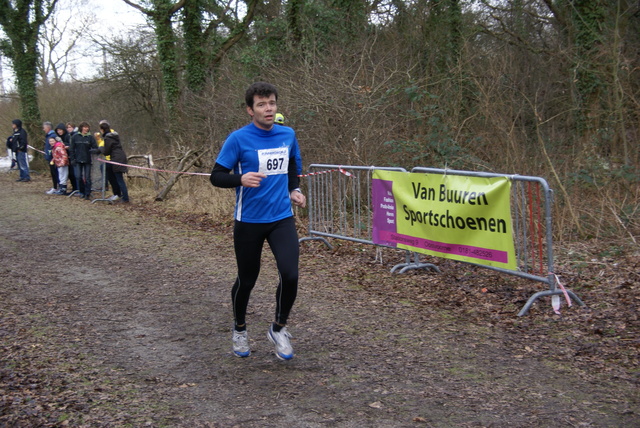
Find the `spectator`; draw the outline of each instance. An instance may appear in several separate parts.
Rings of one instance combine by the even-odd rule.
[[[66,195],[68,174],[69,166],[68,168],[69,162],[67,151],[62,139],[59,137],[50,137],[49,143],[52,148],[52,155],[53,161],[57,169],[57,174],[59,178],[59,184],[58,189],[54,194],[61,195]]]
[[[71,136],[68,132],[66,127],[64,123],[60,123],[55,127],[55,132],[59,138],[60,138],[64,145],[67,153],[67,157],[68,159],[69,152],[70,140]],[[73,193],[76,189],[76,183],[74,171],[74,167],[68,168],[68,180],[71,185],[71,190]],[[76,127],[73,126],[72,129]]]
[[[78,133],[78,129],[75,125],[75,124],[71,122],[67,122],[66,125],[67,132],[70,136],[71,137],[76,134]]]
[[[120,164],[127,164],[127,157],[121,145],[119,134],[111,129],[109,123],[103,122],[100,125],[102,136],[104,140],[104,146],[99,150],[113,162]],[[115,201],[121,198],[123,202],[128,203],[129,199],[128,190],[124,179],[124,175],[127,171],[127,167],[122,165],[112,164],[106,164],[115,178],[117,188],[120,192],[120,196],[116,192],[116,186],[112,185],[114,196],[108,199]]]
[[[91,155],[95,153],[100,153],[95,139],[90,132],[90,125],[86,122],[81,122],[78,127],[80,131],[71,138],[69,153],[70,164],[75,168],[76,181],[79,188],[82,182],[84,191],[79,195],[85,199],[90,199],[91,191],[91,173],[92,159]]]
[[[56,133],[53,131],[53,127],[52,123],[47,121],[43,123],[43,131],[45,132],[44,147],[44,157],[48,164],[52,180],[53,185],[51,189],[46,192],[48,194],[52,194],[57,193],[59,182],[58,173],[57,168],[53,161],[52,151],[52,147],[50,144],[51,139],[55,140]]]
[[[72,182],[73,192],[77,191],[76,195],[81,196],[84,192],[84,183],[78,180],[75,175],[75,169],[71,163],[70,150],[70,145],[72,137],[78,133],[78,130],[74,123],[70,122],[65,123],[66,128],[68,137],[67,152],[69,156],[70,165],[69,170],[69,178]]]
[[[104,166],[108,185],[110,185],[113,191],[113,195],[107,199],[114,201],[116,201],[122,198],[122,192],[119,185],[113,170],[113,165],[110,163],[106,163]],[[99,147],[104,146],[104,141],[102,138],[102,134],[100,131],[100,139],[97,138]],[[99,126],[105,123],[108,124],[108,121],[103,119],[99,122]],[[104,156],[107,161],[111,160],[111,156]],[[115,131],[110,128],[109,131],[115,134]]]
[[[26,131],[22,127],[22,122],[19,118],[12,121],[12,127],[14,131],[12,138],[12,151],[16,154],[16,158],[20,172],[18,182],[27,182],[31,181],[30,177],[28,156],[27,152],[28,148],[28,136]]]

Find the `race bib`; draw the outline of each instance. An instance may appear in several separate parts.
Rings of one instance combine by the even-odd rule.
[[[281,147],[279,148],[258,150],[259,168],[259,172],[269,175],[287,174],[288,172],[289,158],[288,147]]]

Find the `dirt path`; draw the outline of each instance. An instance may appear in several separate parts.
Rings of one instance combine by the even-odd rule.
[[[275,359],[265,333],[273,314],[274,266],[267,250],[264,267],[250,305],[248,324],[253,353],[247,360],[234,357],[230,351],[231,312],[229,294],[235,266],[228,230],[194,227],[135,206],[92,204],[86,201],[44,195],[46,179],[17,184],[7,173],[0,175],[0,251],[2,255],[0,279],[0,426],[167,426],[248,427],[577,426],[640,426],[636,323],[626,326],[632,340],[621,365],[579,358],[586,345],[596,347],[585,313],[577,312],[567,321],[534,313],[526,319],[516,319],[515,314],[486,310],[470,302],[453,303],[441,290],[466,288],[464,282],[454,285],[451,276],[422,273],[398,277],[347,245],[333,254],[315,244],[304,244],[301,265],[301,287],[290,325],[296,357],[288,363]],[[520,283],[486,271],[482,273],[508,290]],[[411,294],[414,289],[438,289],[438,294]]]

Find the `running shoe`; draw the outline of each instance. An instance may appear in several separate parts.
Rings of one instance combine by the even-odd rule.
[[[249,348],[247,331],[236,331],[234,328],[233,335],[233,351],[236,356],[241,357],[248,357],[250,354],[250,348]]]
[[[51,195],[56,193],[58,189],[52,188],[44,193]]]
[[[294,355],[292,347],[289,340],[292,336],[290,334],[284,326],[278,333],[273,330],[273,325],[271,325],[267,335],[269,339],[275,346],[275,354],[279,359],[284,360],[288,360],[292,359]]]

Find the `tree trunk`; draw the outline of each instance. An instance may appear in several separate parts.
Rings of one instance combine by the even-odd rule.
[[[179,162],[178,166],[177,171],[182,172],[186,172],[198,162],[204,155],[209,153],[208,149],[197,155],[197,150],[189,150],[182,158]],[[163,188],[157,195],[154,201],[163,201],[171,190],[172,188],[182,176],[184,174],[172,174],[170,178],[167,182]],[[193,158],[188,161],[191,156]]]
[[[202,24],[203,17],[201,0],[192,0],[185,3],[183,19],[184,36],[184,40],[186,55],[186,74],[187,86],[193,93],[198,93],[203,89],[206,79],[206,41],[203,33]]]
[[[11,59],[16,77],[18,93],[20,100],[21,115],[25,128],[32,139],[40,132],[40,113],[36,83],[38,60],[38,40],[40,28],[49,17],[58,0],[45,1],[41,0],[15,2],[15,7],[12,2],[4,1],[0,2],[0,25],[9,40],[0,45],[1,53]]]

